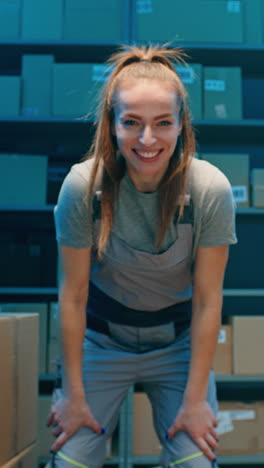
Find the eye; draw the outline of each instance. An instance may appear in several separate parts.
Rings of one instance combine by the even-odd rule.
[[[162,120],[164,121],[161,121],[157,124],[160,126],[167,126],[172,125],[172,122],[171,122],[167,120]]]
[[[135,126],[137,123],[136,121],[131,119],[127,119],[127,120],[122,121],[123,125],[127,127],[131,126]]]

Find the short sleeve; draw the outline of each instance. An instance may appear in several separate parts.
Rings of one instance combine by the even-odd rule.
[[[235,204],[230,183],[224,174],[220,170],[216,169],[214,176],[204,198],[202,209],[201,226],[200,236],[198,245],[202,247],[210,247],[227,244],[235,244],[237,241],[235,229]]]
[[[58,243],[66,246],[78,248],[87,248],[91,247],[93,242],[92,229],[92,222],[88,214],[88,202],[87,198],[88,182],[73,166],[65,178],[60,191],[57,204],[54,210],[54,214],[56,237]]]

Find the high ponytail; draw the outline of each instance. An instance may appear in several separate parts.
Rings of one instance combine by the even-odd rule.
[[[116,92],[123,81],[142,78],[164,82],[170,82],[173,88],[179,97],[180,103],[180,113],[179,118],[182,124],[182,130],[178,140],[177,145],[159,187],[160,197],[160,205],[156,244],[157,251],[160,250],[164,237],[174,215],[177,205],[180,205],[179,218],[183,215],[184,205],[184,196],[186,189],[188,167],[191,159],[195,153],[195,140],[190,120],[186,91],[174,67],[176,63],[185,64],[186,55],[182,49],[176,48],[170,49],[158,46],[126,46],[111,56],[107,62],[113,69],[106,84],[101,93],[95,134],[91,148],[85,159],[94,157],[94,161],[89,190],[89,210],[92,210],[92,200],[96,181],[100,176],[102,189],[101,204],[101,225],[98,243],[98,254],[100,258],[106,248],[111,231],[114,214],[114,203],[118,196],[120,182],[125,173],[126,168],[124,158],[117,158],[118,149],[116,139],[112,132],[112,127],[114,120],[114,109]]]

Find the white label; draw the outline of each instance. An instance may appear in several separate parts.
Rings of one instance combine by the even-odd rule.
[[[152,8],[152,0],[137,0],[136,7],[136,13],[139,14],[147,14],[152,13],[153,9]]]
[[[235,411],[230,411],[230,416],[232,420],[250,420],[255,419],[256,415],[256,412],[253,410],[233,410]]]
[[[225,86],[225,81],[223,80],[216,80],[209,79],[205,80],[205,90],[208,91],[214,91],[221,92],[225,91],[226,87]]]
[[[223,344],[224,342],[225,344],[227,340],[227,336],[226,331],[225,329],[220,329],[218,337],[218,343]]]
[[[228,12],[233,13],[240,13],[240,0],[228,0],[227,3],[227,8]]]
[[[195,80],[195,76],[194,71],[191,67],[184,67],[178,66],[177,65],[176,70],[181,80],[184,84],[193,84]]]
[[[245,186],[232,186],[233,195],[234,199],[237,203],[240,202],[247,202],[248,200],[248,194],[247,187]]]
[[[95,64],[94,66],[93,64],[92,75],[92,81],[106,82],[108,79],[109,74],[112,72],[113,68],[103,64]]]
[[[234,425],[233,427],[231,416],[229,411],[219,411],[217,417],[218,422],[218,426],[216,427],[216,431],[218,435],[222,435],[221,434],[230,432],[234,430]]]
[[[217,118],[223,119],[227,119],[227,112],[225,104],[215,104],[214,108],[215,112]]]

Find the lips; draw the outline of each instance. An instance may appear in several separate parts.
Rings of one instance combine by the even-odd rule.
[[[160,154],[162,151],[163,150],[149,151],[142,151],[134,149],[133,151],[137,154],[136,155],[142,159],[147,160],[153,160],[157,158]]]

